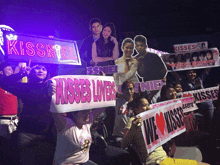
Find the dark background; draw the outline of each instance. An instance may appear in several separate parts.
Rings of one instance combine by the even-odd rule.
[[[220,0],[207,0],[203,1],[195,0],[135,0],[131,1],[123,0],[68,0],[0,0],[0,7],[1,11],[0,16],[0,24],[10,25],[16,32],[21,33],[38,35],[43,36],[47,36],[51,35],[63,39],[77,40],[80,46],[80,41],[91,33],[88,25],[90,19],[97,17],[101,19],[103,25],[108,22],[113,22],[116,27],[118,40],[121,41],[126,37],[133,37],[138,34],[144,34],[148,39],[149,47],[169,52],[173,52],[172,44],[178,44],[190,42],[209,41],[209,47],[220,47],[220,13]]]

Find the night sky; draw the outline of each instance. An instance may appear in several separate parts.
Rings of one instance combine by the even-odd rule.
[[[127,37],[139,34],[143,34],[152,41],[156,41],[152,45],[157,48],[158,37],[159,38],[180,37],[190,35],[208,35],[219,34],[220,28],[220,0],[205,0],[207,1],[189,0],[137,0],[130,1],[122,0],[80,0],[78,1],[72,0],[0,0],[1,13],[0,24],[5,24],[11,26],[16,32],[21,33],[45,36],[51,35],[62,39],[81,40],[90,34],[88,23],[91,18],[97,17],[101,19],[103,25],[108,22],[112,22],[115,24],[119,41]]]

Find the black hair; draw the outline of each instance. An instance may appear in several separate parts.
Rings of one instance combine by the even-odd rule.
[[[3,71],[5,67],[10,66],[12,66],[7,62],[2,62],[0,65],[0,71]]]
[[[201,83],[198,77],[196,75],[195,81],[195,85],[196,89],[201,89],[202,87],[201,88]],[[197,73],[196,70],[187,70],[185,73],[185,77],[188,72],[193,71],[195,73]],[[187,77],[186,78],[187,80]]]
[[[89,25],[90,29],[92,26],[92,24],[97,22],[101,24],[101,23],[100,19],[96,18],[94,18],[90,20]]]
[[[131,83],[133,86],[134,87],[135,87],[134,83],[131,81],[128,80],[124,82],[121,87],[121,89],[122,93],[124,89],[128,88],[128,87]]]
[[[174,59],[174,63],[178,62],[177,61],[176,56],[174,55],[170,55],[169,57],[169,61],[170,63],[170,59],[173,58]]]
[[[137,98],[133,99],[133,101],[129,102],[127,106],[128,110],[131,109],[133,110],[135,117],[137,115],[136,110],[139,106],[141,104],[141,100],[143,99],[147,99],[144,97],[138,96],[140,97],[135,97]]]
[[[190,59],[191,62],[191,58],[190,53],[186,53],[184,56],[184,60],[186,63],[186,59]]]
[[[166,94],[168,89],[171,88],[175,89],[173,85],[171,84],[166,84],[168,85],[164,85],[161,90],[161,101],[166,101],[167,99]]]
[[[126,43],[132,43],[134,47],[134,42],[131,38],[127,38],[123,40],[122,43],[122,47],[124,47]]]
[[[136,35],[134,39],[135,42],[140,42],[144,44],[145,45],[147,45],[147,41],[146,37],[145,37],[142,35]]]
[[[199,54],[199,56],[201,56],[205,57],[206,56],[206,52],[204,51],[200,51]]]
[[[197,57],[196,61],[199,61],[198,52],[193,52],[191,55],[191,61],[194,61],[193,57]]]
[[[111,36],[112,36],[116,38],[116,32],[115,25],[113,23],[109,22],[110,23],[106,23],[103,27],[101,34],[102,34],[103,31],[105,27],[110,27],[111,31]]]
[[[45,82],[48,78],[49,74],[48,71],[47,66],[43,65],[39,64],[41,65],[36,65],[32,67],[30,72],[28,76],[28,81],[32,81],[32,78],[34,79],[36,79],[32,77],[36,77],[35,76],[34,72],[33,74],[35,68],[39,66],[41,66],[45,67],[46,71],[47,69],[47,74],[44,80],[42,81]]]
[[[205,43],[202,43],[201,46],[202,49],[206,48]]]
[[[213,59],[213,54],[211,50],[207,50],[209,51],[206,51],[206,56],[208,52],[210,55],[211,53],[211,59]],[[208,60],[208,59],[207,58],[207,60]]]
[[[179,56],[181,56],[181,61],[179,62],[184,62],[184,59],[183,54],[178,54],[177,57]],[[177,59],[179,58],[175,58]]]

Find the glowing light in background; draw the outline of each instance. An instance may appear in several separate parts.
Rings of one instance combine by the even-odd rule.
[[[6,38],[9,40],[17,40],[18,36],[17,35],[9,34],[11,35],[6,35]]]

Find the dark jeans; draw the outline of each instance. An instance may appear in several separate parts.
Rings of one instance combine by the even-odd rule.
[[[17,137],[16,137],[19,154],[20,160],[22,165],[43,165],[41,164],[47,165],[51,165],[53,161],[56,144],[55,143],[54,144],[52,139],[48,139],[46,135],[39,135],[30,133],[22,132],[17,132]]]

